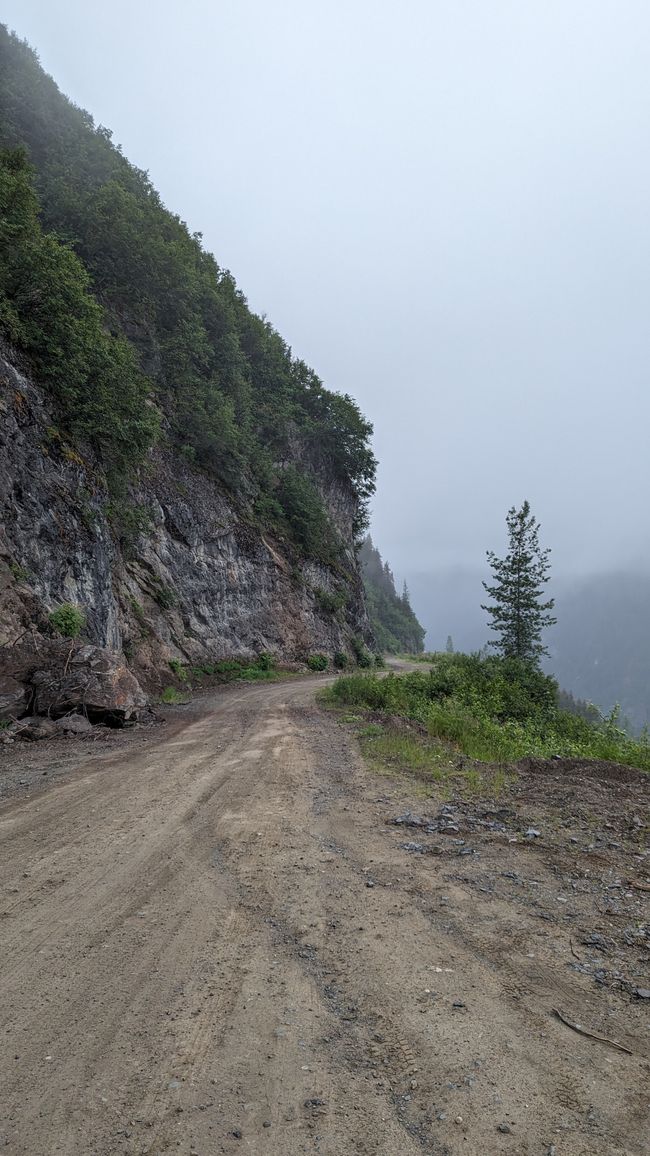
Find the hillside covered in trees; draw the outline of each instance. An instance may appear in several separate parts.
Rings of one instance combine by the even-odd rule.
[[[343,486],[358,505],[355,530],[363,528],[366,502],[373,489],[375,464],[368,442],[371,429],[350,397],[328,391],[314,372],[293,353],[271,325],[250,311],[231,274],[203,249],[200,234],[190,234],[182,220],[164,207],[147,174],[126,160],[106,129],[65,98],[41,68],[33,50],[0,25],[0,326],[13,345],[23,351],[55,404],[64,431],[93,445],[115,491],[122,489],[125,472],[136,470],[153,443],[162,439],[236,493],[258,523],[290,536],[303,553],[329,561],[340,555],[335,527],[327,516],[314,479]]]
[[[179,216],[165,207],[146,173],[127,160],[107,129],[63,96],[30,47],[0,25],[0,578],[0,644],[29,632],[51,633],[53,612],[64,603],[77,607],[89,640],[123,652],[141,675],[182,663],[263,654],[304,661],[312,651],[350,654],[373,642],[364,603],[357,552],[376,475],[370,425],[349,395],[330,391],[267,321],[252,312],[229,270],[223,269]]]
[[[374,635],[381,650],[391,653],[407,652],[419,654],[423,650],[425,631],[419,622],[410,604],[408,592],[405,586],[401,597],[396,591],[394,577],[387,562],[383,561],[369,534],[362,543],[360,554],[368,610]]]

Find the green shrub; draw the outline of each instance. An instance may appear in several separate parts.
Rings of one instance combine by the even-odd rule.
[[[179,691],[175,687],[169,686],[163,690],[161,697],[161,702],[168,705],[173,705],[185,703],[189,700]]]
[[[316,588],[315,593],[316,601],[320,609],[324,612],[334,614],[344,606],[346,602],[346,595],[340,592],[336,593],[332,593],[322,588]]]
[[[58,607],[49,614],[49,621],[57,632],[68,638],[77,638],[86,624],[86,617],[84,611],[72,604],[64,603]]]
[[[321,653],[317,653],[309,656],[307,660],[307,665],[310,670],[319,672],[327,669],[328,665],[328,660],[327,656]]]
[[[347,655],[343,652],[335,652],[333,659],[333,664],[336,670],[343,670],[347,668],[349,660]]]
[[[173,659],[169,660],[169,666],[173,673],[183,682],[187,681],[188,677],[188,668],[180,659]]]
[[[166,610],[174,608],[178,603],[178,598],[174,590],[162,583],[160,583],[153,595],[154,599],[161,609]]]
[[[15,581],[19,583],[25,582],[29,576],[28,571],[18,563],[12,562],[10,565],[10,571]]]
[[[349,641],[354,654],[357,665],[362,668],[367,669],[371,667],[373,662],[371,653],[360,638],[355,636]]]
[[[373,658],[374,664],[376,668],[381,669],[385,668],[385,662],[383,654],[380,652],[375,652]]]
[[[256,664],[259,669],[263,671],[271,671],[274,667],[274,656],[268,652],[262,652],[257,656]]]

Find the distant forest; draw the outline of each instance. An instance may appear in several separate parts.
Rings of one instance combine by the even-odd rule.
[[[367,502],[374,488],[375,461],[369,445],[371,427],[350,397],[329,391],[267,321],[252,313],[230,273],[219,266],[181,219],[163,205],[146,172],[132,165],[111,141],[111,132],[67,99],[41,67],[34,51],[0,24],[0,334],[24,355],[53,402],[61,431],[97,454],[116,500],[156,442],[171,447],[226,486],[254,522],[290,538],[303,554],[330,564],[342,561],[341,543],[322,501],[323,484],[341,486],[358,509],[357,534],[365,528]]]
[[[394,577],[388,564],[383,561],[369,535],[362,544],[360,554],[368,611],[375,637],[380,650],[390,653],[419,653],[423,651],[425,631],[419,622],[410,604],[409,594],[405,586],[401,597],[396,591]]]

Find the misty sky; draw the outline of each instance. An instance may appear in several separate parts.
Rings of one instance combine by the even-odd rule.
[[[650,271],[650,4],[645,0],[317,0],[111,0],[5,0],[0,18],[30,42],[62,89],[114,133],[130,160],[148,171],[164,199],[232,272],[255,310],[265,314],[329,387],[352,393],[373,423],[380,470],[373,514],[374,539],[400,577],[457,565],[481,568],[486,548],[503,551],[506,509],[528,497],[559,575],[648,560]]]

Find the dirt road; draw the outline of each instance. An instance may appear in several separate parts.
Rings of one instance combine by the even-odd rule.
[[[381,779],[363,767],[344,727],[314,704],[318,679],[226,689],[186,718],[105,753],[78,744],[76,763],[54,786],[5,801],[0,812],[1,911],[0,928],[0,1145],[25,1156],[131,1156],[175,1152],[195,1156],[241,1152],[268,1156],[437,1153],[599,1156],[649,1152],[647,1002],[614,985],[599,984],[575,962],[589,953],[570,938],[590,910],[590,887],[570,889],[562,856],[492,841],[471,854],[411,855],[402,844],[413,835],[390,821],[407,806],[424,806],[403,782]],[[571,1019],[630,1048],[632,1056],[572,1031],[552,1014],[558,1006]],[[647,895],[625,892],[633,915]],[[516,853],[518,883],[507,874]]]

